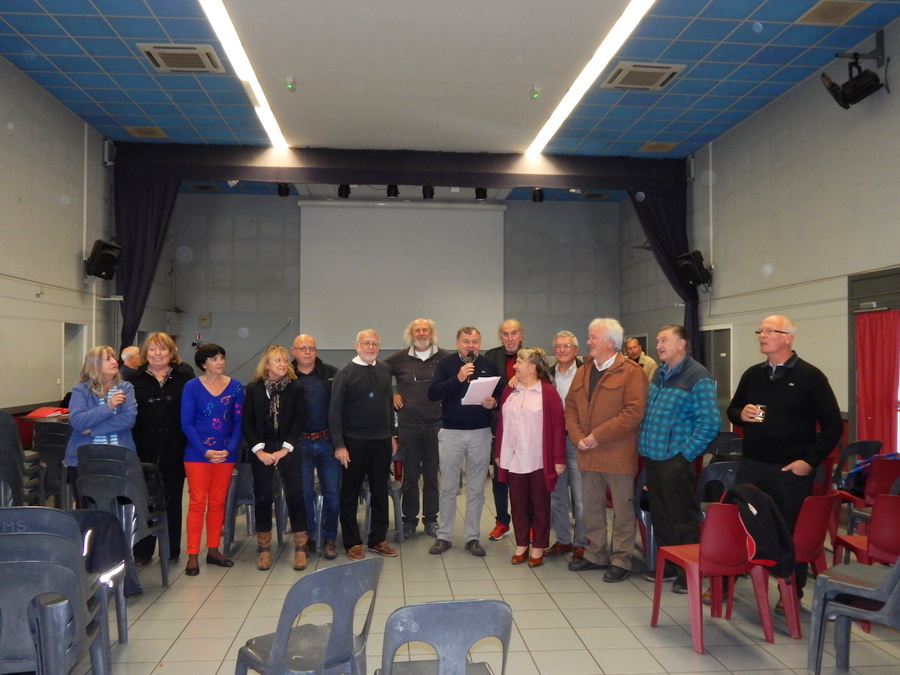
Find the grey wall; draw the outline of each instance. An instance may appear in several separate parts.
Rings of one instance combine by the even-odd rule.
[[[175,304],[184,312],[178,345],[184,359],[191,360],[191,341],[200,332],[204,342],[216,342],[227,348],[230,371],[250,361],[234,373],[240,379],[247,381],[260,349],[270,343],[288,345],[304,325],[298,311],[300,279],[297,256],[300,221],[296,200],[277,197],[178,195],[171,231]],[[515,316],[525,325],[527,344],[549,348],[554,334],[563,327],[583,335],[591,317],[619,312],[618,204],[536,204],[511,202],[505,216],[504,288],[505,316]],[[381,327],[383,355],[399,347],[403,326]],[[352,336],[348,336],[348,350],[322,351],[325,360],[340,366],[352,357]],[[457,326],[438,326],[441,344],[453,348]],[[496,325],[478,327],[483,331],[485,349],[497,345]],[[212,313],[212,326],[200,327],[200,314]],[[368,289],[376,303],[378,294],[390,289]],[[341,264],[369,265],[372,261],[347,261]],[[336,285],[335,292],[361,292]],[[168,273],[169,263],[164,261],[159,277]]]
[[[84,280],[83,261],[97,238],[109,238],[109,170],[102,163],[102,138],[19,70],[0,57],[0,231],[4,237],[0,253],[0,373],[4,386],[0,387],[0,409],[57,401],[71,388],[82,363],[85,349],[97,344],[113,343],[115,303],[96,300],[114,293],[114,284],[96,279]],[[67,342],[65,326],[80,328],[80,336]]]

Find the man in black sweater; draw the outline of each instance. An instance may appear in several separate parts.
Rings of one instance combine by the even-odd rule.
[[[751,367],[744,373],[727,411],[730,422],[743,428],[743,459],[736,483],[752,483],[771,496],[779,508],[788,527],[792,531],[804,499],[811,494],[817,467],[836,445],[842,434],[843,426],[840,409],[827,378],[818,368],[799,358],[792,348],[795,330],[793,322],[784,316],[773,315],[764,319],[757,331],[761,353],[767,357],[765,362]],[[798,564],[796,571],[798,593],[801,597],[807,570],[806,564]]]
[[[358,499],[362,482],[368,477],[370,491],[371,527],[368,539],[368,550],[389,557],[397,556],[398,552],[386,543],[386,534],[389,521],[388,512],[388,486],[391,459],[397,450],[396,428],[394,422],[390,368],[383,363],[376,361],[379,349],[379,336],[376,330],[366,329],[358,333],[355,345],[357,356],[338,371],[333,379],[329,418],[329,425],[336,458],[343,466],[340,507],[340,520],[344,547],[350,560],[362,559],[364,554],[357,516]]]

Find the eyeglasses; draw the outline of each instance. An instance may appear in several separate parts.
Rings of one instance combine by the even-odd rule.
[[[356,341],[361,346],[367,348],[376,348],[380,346],[380,343],[372,341]]]
[[[574,348],[577,346],[573,344],[557,344],[559,345],[554,345],[554,349],[560,350],[563,349],[569,349]]]
[[[304,346],[302,347],[292,347],[293,352],[294,351],[310,353],[310,352],[314,352],[318,349],[315,347]]]
[[[784,334],[790,334],[790,331],[779,330],[771,328],[767,328],[763,329],[759,329],[753,332],[757,335],[761,335]]]

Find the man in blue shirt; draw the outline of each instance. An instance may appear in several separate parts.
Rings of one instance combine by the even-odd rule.
[[[685,327],[678,325],[667,325],[662,328],[657,337],[657,350],[662,364],[653,376],[648,391],[646,412],[640,430],[638,451],[645,459],[646,480],[654,530],[659,546],[699,543],[698,506],[694,499],[695,474],[693,463],[720,431],[720,418],[716,398],[716,385],[706,368],[691,357]],[[674,565],[665,571],[664,578],[674,581],[672,592],[684,594],[687,588],[683,570]]]

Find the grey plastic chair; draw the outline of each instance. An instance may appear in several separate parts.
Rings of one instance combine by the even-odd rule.
[[[71,491],[66,480],[66,471],[63,465],[63,461],[68,440],[72,429],[67,423],[59,422],[36,422],[34,426],[32,448],[37,454],[40,460],[40,471],[41,493],[45,501],[51,496],[55,496],[57,508],[70,509],[72,505]]]
[[[734,486],[738,472],[741,466],[741,462],[737,461],[724,461],[710,464],[703,468],[699,475],[695,490],[695,499],[698,506],[707,501],[718,501],[719,497]],[[721,492],[712,500],[707,500],[707,487],[716,483],[722,486]]]
[[[9,506],[41,503],[40,484],[40,469],[37,453],[31,452],[26,455],[23,449],[17,426],[13,418],[8,412],[0,410],[0,480],[6,487],[0,490],[0,506]]]
[[[383,559],[369,558],[364,560],[327,567],[308,574],[295,583],[287,593],[275,633],[251,639],[239,649],[235,669],[236,675],[245,675],[251,669],[264,675],[337,674],[365,675],[366,671],[366,647]],[[306,608],[316,604],[330,605],[332,615],[331,622],[323,625],[302,624],[294,626],[298,616]],[[354,621],[358,603],[367,593],[371,593],[360,633],[354,635]]]
[[[79,508],[93,508],[113,513],[119,520],[127,543],[126,552],[126,565],[134,567],[132,547],[137,542],[149,536],[157,537],[159,544],[162,586],[169,587],[169,542],[166,510],[152,508],[142,466],[136,452],[122,446],[110,445],[86,445],[78,448],[78,460],[76,490]]]
[[[65,675],[90,651],[92,672],[98,675],[110,675],[109,644],[102,639],[101,597],[97,594],[96,576],[86,573],[80,544],[66,536],[51,533],[7,530],[0,537],[0,634],[0,673],[33,671],[41,675]],[[4,525],[17,522],[15,515],[4,509],[0,516]]]
[[[404,541],[401,503],[402,491],[402,482],[395,480],[389,476],[388,481],[388,494],[393,503],[394,515],[394,523],[396,531],[396,540],[401,543]],[[371,523],[371,509],[370,505],[371,493],[369,489],[369,483],[367,479],[361,486],[360,493],[360,500],[363,502],[365,510],[365,519],[364,523],[363,536],[367,537],[370,531]]]
[[[385,628],[381,669],[376,671],[376,675],[493,675],[493,671],[486,662],[471,663],[466,659],[473,644],[484,638],[497,638],[502,646],[502,664],[500,675],[505,673],[512,623],[512,610],[508,604],[499,600],[466,600],[462,601],[443,601],[400,607],[389,616]],[[395,655],[400,646],[410,642],[422,642],[435,648],[437,659],[393,663]]]
[[[811,612],[807,670],[817,674],[821,671],[825,626],[829,618],[835,618],[835,649],[837,670],[849,671],[850,627],[852,619],[874,622],[900,629],[900,565],[896,564],[892,567],[852,564],[834,566],[823,572],[817,577]]]
[[[641,530],[646,568],[647,573],[655,571],[657,545],[652,522],[652,517],[651,512],[643,507],[644,497],[644,488],[646,484],[646,472],[642,468],[637,477],[635,485],[634,504],[635,515],[641,526]]]
[[[235,535],[238,509],[243,505],[246,510],[247,536],[252,536],[256,534],[254,517],[255,509],[255,500],[252,470],[249,462],[237,462],[233,471],[226,498],[225,512],[222,533],[223,555],[229,556]],[[276,469],[273,487],[274,501],[273,512],[276,524],[274,529],[279,547],[284,541],[284,534],[287,523],[287,508],[280,471]]]

